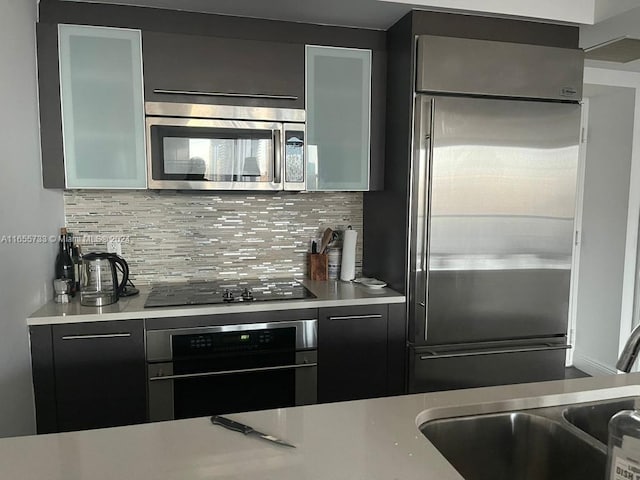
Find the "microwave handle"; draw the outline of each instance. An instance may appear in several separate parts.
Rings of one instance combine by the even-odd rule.
[[[282,139],[283,131],[278,129],[273,129],[274,153],[274,183],[279,184],[282,182]]]

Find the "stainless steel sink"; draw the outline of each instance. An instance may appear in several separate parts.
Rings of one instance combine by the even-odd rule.
[[[612,416],[622,410],[635,409],[638,400],[634,398],[628,398],[626,399],[617,399],[589,404],[573,406],[566,408],[563,412],[564,419],[587,434],[606,445],[608,440],[608,423]]]
[[[609,418],[619,411],[640,406],[640,385],[627,385],[605,389],[562,393],[544,396],[515,398],[488,402],[427,408],[419,414],[416,420],[422,433],[466,480],[545,480],[549,479],[578,480],[605,479],[607,430]]]
[[[466,480],[496,480],[505,479],[528,480],[557,479],[570,480],[602,480],[605,476],[606,455],[603,450],[577,436],[558,421],[525,412],[513,412],[500,414],[471,416],[431,421],[421,427],[422,432]]]

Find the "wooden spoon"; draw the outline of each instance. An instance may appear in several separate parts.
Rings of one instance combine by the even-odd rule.
[[[321,241],[320,246],[319,253],[323,254],[325,253],[329,243],[332,241],[333,237],[333,231],[331,228],[327,228],[324,232]]]

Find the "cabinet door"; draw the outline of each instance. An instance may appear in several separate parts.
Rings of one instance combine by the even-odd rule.
[[[49,433],[56,433],[58,429],[57,423],[55,374],[54,367],[52,341],[52,329],[50,325],[37,325],[29,327],[32,375],[36,420],[36,430],[38,434]]]
[[[387,395],[387,305],[375,306],[328,308],[319,310],[318,345],[318,401],[323,402],[343,401]]]
[[[185,35],[144,31],[143,36],[143,52],[145,75],[145,97],[147,101],[195,103],[291,108],[304,108],[304,48],[301,44],[195,35]]]
[[[371,50],[315,46],[306,46],[306,99],[307,121],[307,190],[318,190],[365,191],[369,189],[371,104]]]
[[[59,62],[66,188],[146,188],[146,169],[144,139],[144,105],[142,79],[141,35],[139,30],[69,25],[59,25]]]
[[[142,423],[146,421],[146,380],[143,321],[138,320],[57,325],[53,326],[53,345],[55,368],[58,431],[66,431]]]

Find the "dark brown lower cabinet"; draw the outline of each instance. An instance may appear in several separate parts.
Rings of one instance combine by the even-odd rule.
[[[37,433],[57,432],[108,427],[141,423],[147,421],[146,373],[144,343],[144,325],[142,319],[117,321],[84,323],[31,327],[34,388],[36,400]]]
[[[148,421],[147,406],[147,387],[143,320],[122,320],[52,325],[30,326],[30,333],[37,428],[37,433],[49,433],[136,424]],[[318,402],[328,402],[351,400],[401,394],[406,392],[406,325],[404,304],[379,305],[325,308],[318,309]],[[178,319],[163,319],[160,324],[177,325]],[[309,315],[315,316],[316,310],[311,310]]]
[[[375,305],[371,306],[319,308],[318,345],[318,402],[331,402],[376,397],[401,393],[404,387],[404,371],[401,360],[404,355],[404,331],[401,335],[389,331],[389,326],[403,328],[404,321],[389,322],[389,305]],[[400,343],[400,348],[392,342]]]

